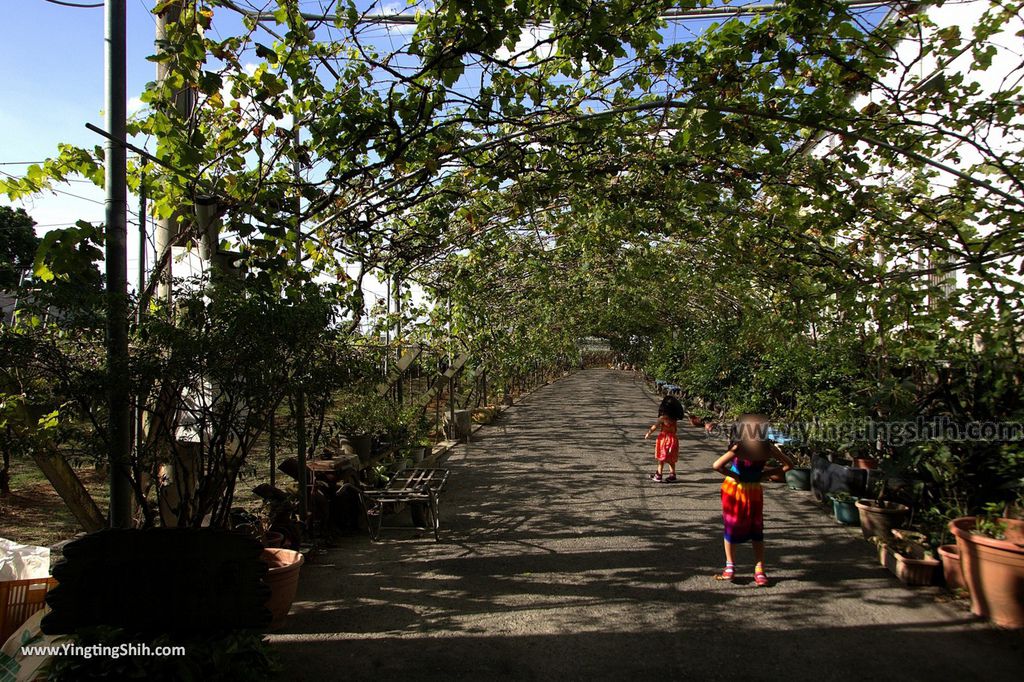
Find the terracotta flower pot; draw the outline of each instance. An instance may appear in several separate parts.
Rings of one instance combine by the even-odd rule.
[[[914,558],[897,552],[883,542],[879,544],[879,555],[880,563],[894,574],[904,584],[908,586],[925,586],[934,584],[935,578],[940,562],[929,557]]]
[[[902,525],[908,516],[910,509],[905,505],[897,503],[872,500],[860,500],[855,503],[859,513],[862,530],[865,540],[875,536],[885,539],[892,537],[892,530]]]
[[[303,555],[296,551],[278,548],[265,548],[261,557],[268,565],[269,569],[264,581],[270,589],[271,593],[266,605],[272,616],[268,630],[274,630],[280,628],[286,619],[296,593],[301,565],[305,562]]]
[[[876,469],[878,466],[878,459],[871,457],[856,457],[853,461],[854,468],[863,469]]]
[[[938,546],[937,551],[942,562],[943,574],[947,588],[951,590],[966,590],[967,586],[964,579],[960,556],[958,548],[956,544]]]
[[[702,427],[703,423],[701,418],[694,416],[690,416],[689,419],[691,426],[698,427]]]
[[[961,517],[950,522],[949,527],[955,537],[961,560],[964,581],[970,594],[972,613],[989,618],[998,626],[1008,628],[1024,628],[1024,520],[1002,519],[1006,526],[1006,539],[1000,540],[974,533],[976,517]]]

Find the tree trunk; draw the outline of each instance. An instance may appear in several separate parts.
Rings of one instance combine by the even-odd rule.
[[[51,442],[31,450],[33,458],[55,490],[86,532],[99,531],[107,526],[106,518],[79,478],[74,470],[60,454]]]

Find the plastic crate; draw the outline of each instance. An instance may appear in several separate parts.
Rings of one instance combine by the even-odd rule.
[[[49,590],[58,583],[53,577],[7,581],[0,581],[0,646],[30,617],[45,606],[45,598]]]

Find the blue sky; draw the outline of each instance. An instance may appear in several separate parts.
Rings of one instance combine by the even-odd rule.
[[[3,11],[3,38],[0,42],[0,58],[5,65],[0,110],[0,164],[0,171],[16,174],[24,171],[25,165],[6,165],[22,161],[38,161],[53,155],[60,141],[88,147],[102,141],[83,127],[87,121],[103,127],[104,73],[103,9],[77,9],[58,6],[39,0],[0,0]],[[142,0],[128,0],[128,54],[129,93],[136,94],[153,78],[154,65],[144,59],[153,49],[154,23]],[[41,227],[74,221],[76,217],[91,220],[100,219],[104,213],[102,205],[64,195],[48,196],[22,203]],[[102,202],[102,191],[87,183],[74,183],[62,189]]]
[[[0,58],[5,67],[0,87],[0,173],[20,175],[27,166],[18,162],[37,162],[54,155],[58,144],[64,142],[87,147],[104,141],[84,127],[88,121],[104,128],[104,10],[63,7],[40,0],[0,0],[3,21]],[[69,225],[80,219],[102,222],[104,192],[86,181],[75,181],[51,193],[15,203],[0,197],[0,204],[24,207],[36,221],[38,233]],[[137,106],[133,100],[155,76],[155,65],[145,59],[154,52],[155,19],[149,11],[155,0],[127,0],[127,56],[129,108]],[[219,10],[214,24],[226,35],[240,31],[240,22],[234,12]],[[137,228],[129,224],[129,270],[136,268]],[[402,9],[406,3],[381,3],[377,6],[392,12]],[[320,3],[316,0],[302,1],[303,9],[316,11]],[[136,221],[134,197],[129,204],[130,222]],[[100,0],[70,0],[90,4]]]

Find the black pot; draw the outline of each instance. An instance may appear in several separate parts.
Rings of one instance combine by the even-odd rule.
[[[353,450],[359,459],[363,462],[369,461],[372,453],[373,441],[372,436],[365,434],[349,435],[347,439]]]
[[[845,492],[857,498],[865,496],[867,489],[867,470],[854,468],[830,462],[825,456],[815,455],[812,459],[811,465],[810,482],[812,492],[816,500],[823,502],[830,493],[839,492]]]

